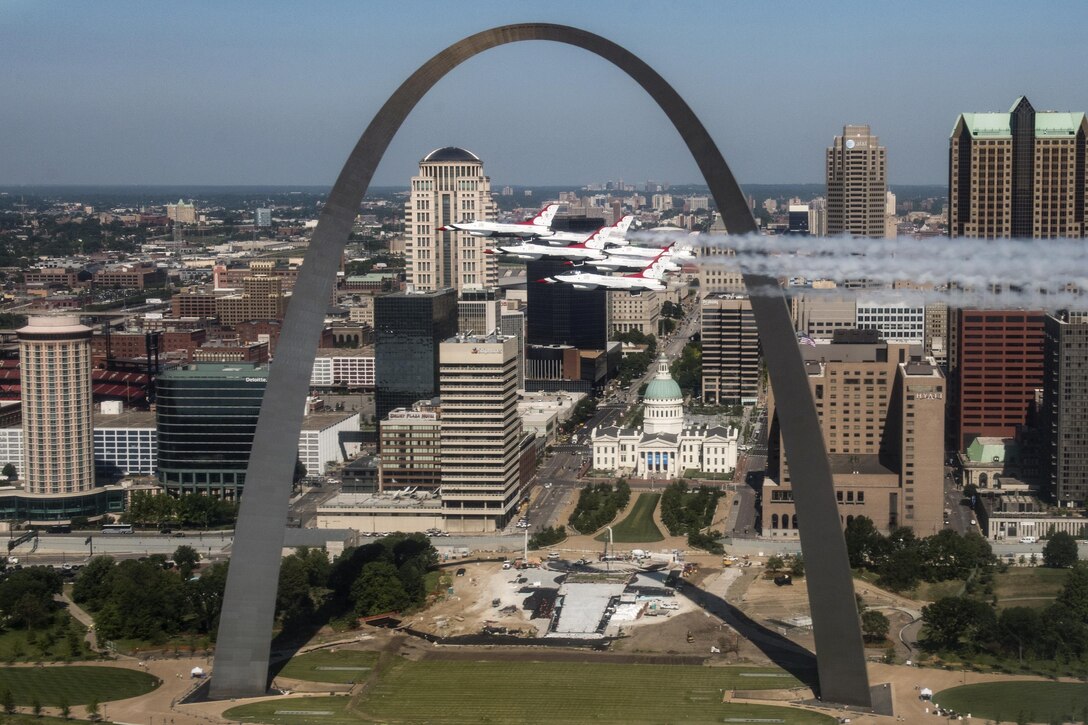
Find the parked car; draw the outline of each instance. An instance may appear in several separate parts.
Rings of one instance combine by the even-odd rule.
[[[1033,544],[1037,543],[1037,538],[1033,536],[1024,536],[1019,538],[1019,543],[1026,544]]]
[[[456,575],[457,577],[461,577],[465,576],[466,572],[466,568],[462,567],[461,567],[456,570]]]

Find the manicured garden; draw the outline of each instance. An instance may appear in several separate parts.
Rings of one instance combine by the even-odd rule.
[[[662,541],[664,537],[654,521],[653,515],[662,494],[652,493],[639,494],[629,514],[613,528],[613,542],[618,543],[637,543]],[[595,537],[599,541],[608,541],[608,534],[607,530]]]
[[[935,694],[932,700],[943,708],[951,709],[965,716],[970,713],[973,721],[989,720],[1038,723],[1043,722],[1083,722],[1088,720],[1088,687],[1081,683],[1038,681],[1006,681],[966,685],[945,690]]]
[[[569,723],[574,722],[617,723],[651,722],[720,723],[729,719],[800,724],[833,723],[833,719],[818,713],[770,705],[723,704],[723,694],[734,689],[781,689],[795,687],[800,683],[782,670],[750,667],[715,667],[554,662],[459,662],[399,660],[357,700],[331,697],[278,700],[233,708],[224,714],[227,718],[244,722],[287,723],[343,723],[369,719],[387,722]]]
[[[71,706],[125,699],[145,694],[155,689],[162,682],[157,678],[144,672],[123,668],[81,665],[62,667],[0,667],[0,692],[8,691],[12,693],[16,705],[31,706],[35,701],[44,706]]]

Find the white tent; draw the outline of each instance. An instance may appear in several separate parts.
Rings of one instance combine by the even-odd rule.
[[[193,667],[191,671],[191,677],[196,678],[203,678],[205,675],[203,668],[199,667]]]
[[[924,699],[928,699],[932,697],[933,691],[929,688],[921,688],[920,693],[920,697]]]

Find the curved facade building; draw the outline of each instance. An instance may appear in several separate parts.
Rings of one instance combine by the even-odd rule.
[[[202,363],[160,375],[157,383],[158,469],[160,482],[172,493],[200,493],[228,499],[236,498],[243,488],[259,412],[267,381],[268,368],[245,364]]]
[[[28,325],[18,330],[20,349],[22,420],[24,441],[23,476],[28,494],[75,494],[89,491],[95,487],[92,386],[91,381],[91,329],[81,324],[76,316],[43,317],[29,317]]]

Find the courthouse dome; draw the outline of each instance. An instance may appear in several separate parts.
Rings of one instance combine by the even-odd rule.
[[[682,393],[680,387],[671,376],[667,360],[663,354],[658,358],[658,373],[648,385],[644,395],[644,401],[672,401],[682,399]]]

